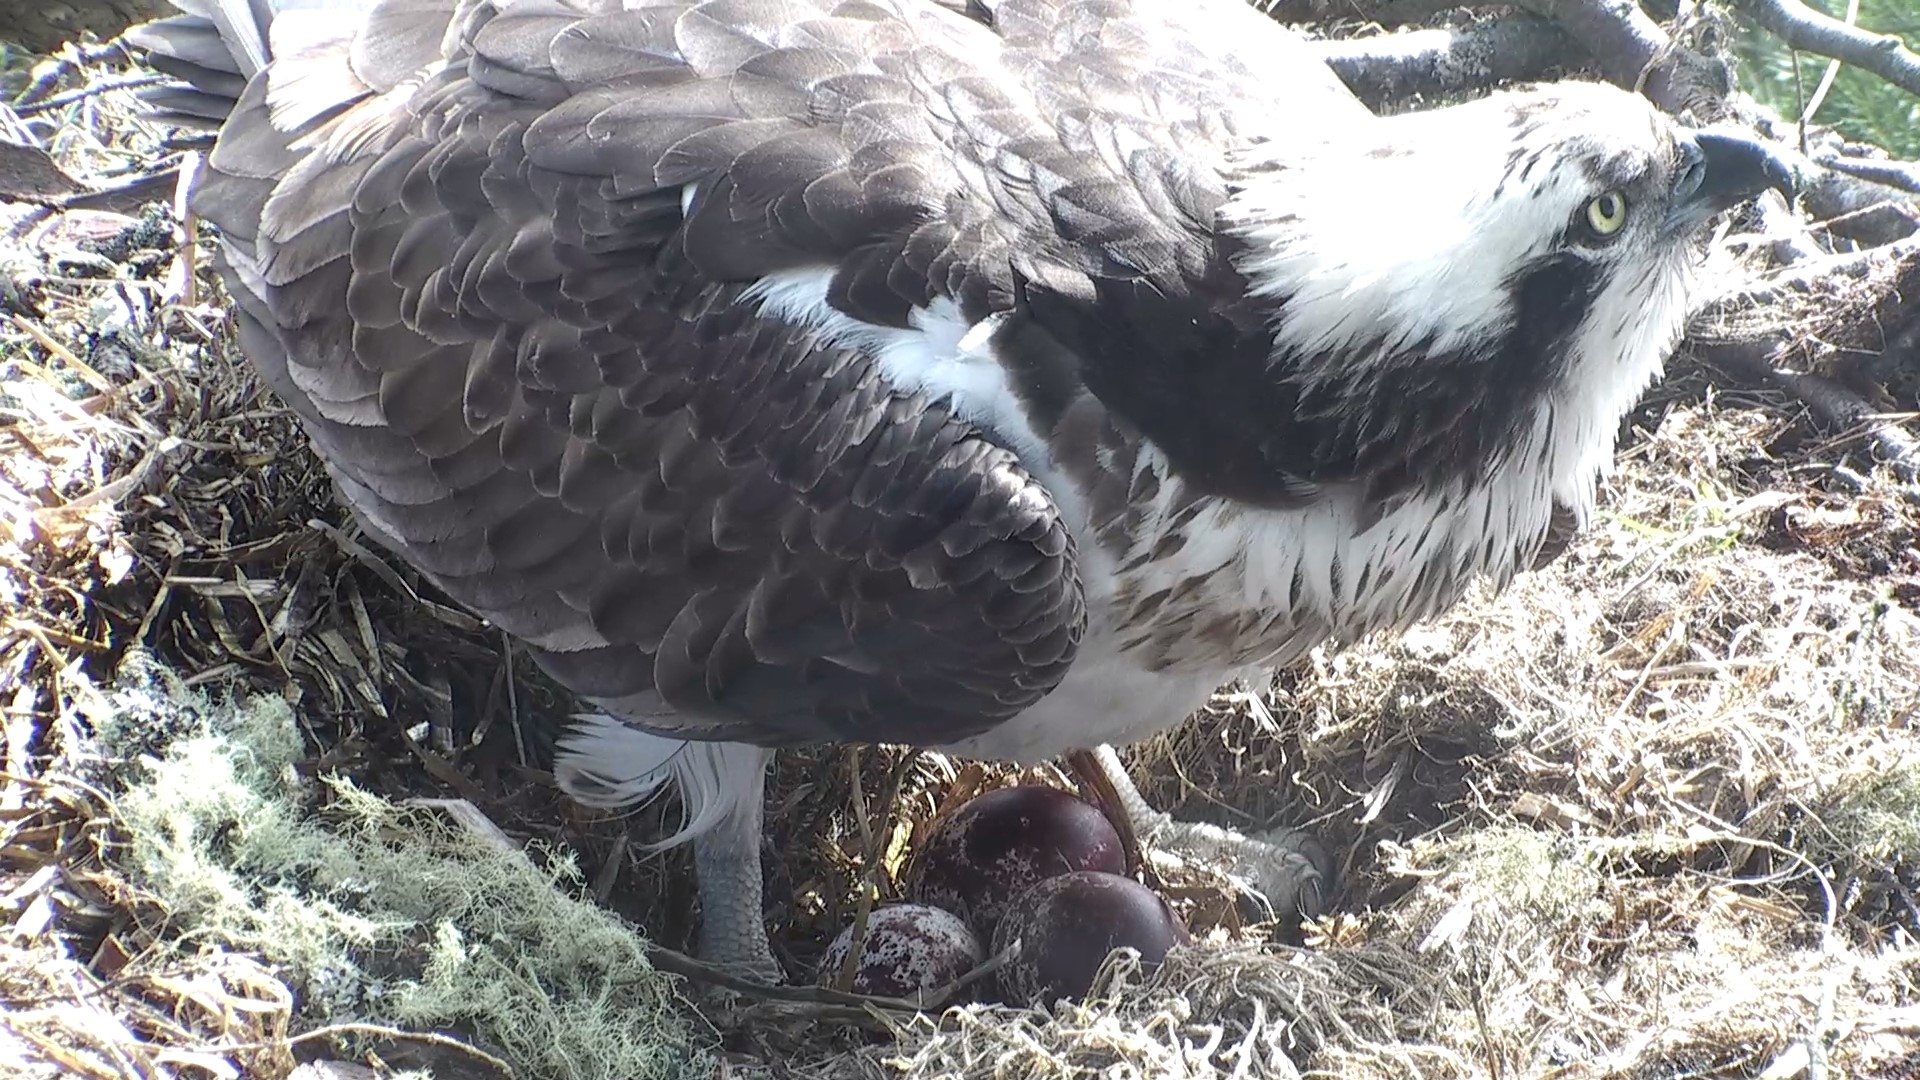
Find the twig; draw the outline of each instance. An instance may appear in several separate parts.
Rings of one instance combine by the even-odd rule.
[[[137,89],[158,84],[167,80],[167,76],[143,73],[112,79],[101,80],[62,94],[16,105],[13,111],[24,117],[64,107],[97,95],[123,90]]]
[[[1798,125],[1801,130],[1801,145],[1805,145],[1804,129],[1814,118],[1833,86],[1842,65],[1840,61],[1830,60],[1825,69],[1812,97],[1807,101],[1798,119]],[[1859,0],[1849,0],[1843,22],[1851,28],[1857,23],[1859,11]]]
[[[370,1036],[400,1042],[413,1042],[452,1050],[475,1059],[509,1077],[517,1076],[518,1072],[510,1063],[462,1040],[438,1033],[408,1031],[376,1024],[354,1023],[339,1023],[316,1028],[288,1037],[284,1042],[289,1046],[348,1035]],[[239,1050],[267,1048],[268,1043],[220,1048],[229,1053]]]
[[[117,38],[98,46],[71,49],[60,57],[48,59],[35,67],[32,82],[12,101],[15,109],[22,112],[44,99],[64,78],[90,65],[128,56],[128,50],[122,38]]]
[[[130,212],[153,200],[177,184],[181,166],[177,158],[159,166],[114,184],[72,194],[53,201],[60,209],[102,209],[120,212]]]
[[[1912,162],[1846,157],[1837,155],[1827,155],[1815,159],[1817,163],[1831,170],[1915,194],[1920,194],[1920,165]]]
[[[521,710],[514,666],[514,645],[512,637],[503,630],[499,635],[501,642],[501,662],[504,675],[507,704],[516,753],[516,760],[522,769],[529,768],[529,757],[522,722]]]
[[[452,762],[422,743],[403,729],[397,732],[405,745],[413,754],[430,776],[458,792],[466,802],[475,803],[486,801],[487,795],[476,783],[461,772]]]
[[[907,771],[918,758],[922,751],[910,747],[889,770],[878,802],[880,830],[875,828],[873,815],[868,810],[862,782],[861,751],[857,746],[849,749],[847,757],[854,810],[865,858],[859,896],[848,952],[833,980],[835,989],[846,990],[852,986],[864,950],[871,914],[880,894],[884,869],[886,839],[896,811],[901,783]]]
[[[1785,293],[1805,290],[1823,282],[1865,278],[1920,254],[1920,234],[1878,247],[1809,259],[1780,272],[1755,280],[1742,280],[1732,287],[1702,300],[1696,307],[1696,314],[1731,308],[1762,307],[1779,300]]]
[[[188,152],[182,156],[173,195],[174,213],[181,226],[181,237],[175,261],[169,270],[169,277],[178,276],[177,287],[173,290],[181,305],[191,308],[197,303],[196,253],[198,245],[198,220],[190,198],[198,182],[204,159],[198,152]]]
[[[1915,222],[1913,213],[1902,200],[1889,199],[1846,210],[1814,220],[1809,227],[1810,231],[1825,232],[1850,238],[1863,220],[1879,215],[1891,217],[1895,221]]]
[[[1670,65],[1662,63],[1673,50],[1672,40],[1634,0],[1527,0],[1524,6],[1559,23],[1573,39],[1584,44],[1597,61],[1603,76],[1615,85],[1640,90],[1662,107],[1672,110],[1685,104],[1672,80]]]
[[[1749,14],[1757,24],[1780,37],[1790,47],[1841,61],[1869,72],[1913,94],[1920,95],[1920,56],[1908,49],[1897,35],[1883,35],[1864,31],[1812,9],[1796,0],[1734,0],[1735,6]]]
[[[1846,225],[1840,234],[1864,246],[1871,247],[1889,244],[1920,231],[1920,210],[1911,194],[1899,188],[1831,169],[1816,170],[1801,190],[1799,204],[1802,210],[1812,218],[1824,220],[1846,219]]]
[[[648,957],[654,968],[703,984],[763,1000],[808,1004],[865,1007],[869,1005],[895,1011],[919,1011],[919,1004],[905,999],[864,995],[822,987],[775,985],[737,975],[667,947],[649,942],[646,947]]]
[[[737,975],[670,948],[649,942],[646,947],[648,957],[654,968],[706,985],[710,985],[761,1000],[807,1005],[878,1009],[893,1012],[924,1012],[943,1005],[961,990],[997,972],[1019,957],[1021,946],[1016,942],[947,984],[908,998],[859,994],[826,987],[773,985]]]
[[[1019,958],[1022,950],[1022,941],[1015,939],[999,952],[988,958],[981,964],[942,987],[924,992],[917,998],[926,1009],[949,1001],[961,990],[984,980],[989,976],[997,973]]]
[[[877,895],[877,879],[873,877],[875,854],[874,834],[867,809],[861,773],[861,747],[853,746],[848,749],[845,760],[850,774],[851,795],[855,819],[868,862],[863,874],[847,953],[832,980],[833,989],[845,991],[850,989],[856,976],[866,939],[871,914]]]
[[[100,392],[111,392],[114,388],[111,382],[37,324],[24,316],[16,313],[10,317],[13,325],[30,336],[47,352],[61,362],[83,380]]]
[[[1695,342],[1690,349],[1697,358],[1751,384],[1776,387],[1803,402],[1822,422],[1832,427],[1862,428],[1875,445],[1880,455],[1906,484],[1920,480],[1920,443],[1896,423],[1880,418],[1880,410],[1842,385],[1817,374],[1785,370],[1775,363],[1780,349],[1770,341]]]

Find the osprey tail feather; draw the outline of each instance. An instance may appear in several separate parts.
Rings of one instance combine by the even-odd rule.
[[[129,43],[145,51],[148,64],[175,81],[142,94],[157,114],[180,126],[217,129],[230,115],[249,82],[271,66],[269,98],[307,98],[307,114],[346,104],[369,91],[384,90],[436,58],[454,3],[396,3],[391,0],[171,0],[182,13],[133,28],[124,36]],[[332,101],[313,100],[330,94]],[[284,103],[275,100],[276,114]]]
[[[645,804],[671,786],[679,794],[683,812],[678,830],[647,846],[665,850],[709,832],[759,795],[772,750],[737,743],[690,741],[646,732],[609,715],[579,714],[556,748],[554,776],[561,789],[580,804],[612,810],[629,810]]]

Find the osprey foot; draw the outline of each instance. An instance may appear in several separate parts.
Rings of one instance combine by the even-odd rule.
[[[702,936],[696,955],[700,961],[731,976],[769,986],[779,986],[787,982],[784,970],[773,956],[763,935],[756,940],[712,940]]]
[[[1334,882],[1334,866],[1330,854],[1314,836],[1304,831],[1282,828],[1247,834],[1206,823],[1181,821],[1156,812],[1151,820],[1134,824],[1157,857],[1222,868],[1243,902],[1250,903],[1261,918],[1276,921],[1291,932],[1323,913]]]
[[[1207,823],[1181,821],[1151,807],[1132,782],[1116,750],[1103,746],[1069,755],[1074,772],[1095,802],[1103,806],[1121,831],[1130,867],[1152,877],[1157,859],[1223,869],[1243,901],[1251,905],[1260,918],[1274,920],[1292,929],[1321,915],[1334,884],[1335,868],[1329,851],[1309,833],[1281,827],[1251,835]]]

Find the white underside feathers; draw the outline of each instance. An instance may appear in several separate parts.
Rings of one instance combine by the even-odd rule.
[[[647,847],[658,850],[674,847],[713,830],[751,800],[758,801],[772,751],[744,744],[682,740],[648,733],[604,714],[580,714],[558,744],[554,769],[555,779],[566,795],[585,805],[614,810],[633,810],[661,794],[670,782],[679,794],[683,810],[679,829]]]

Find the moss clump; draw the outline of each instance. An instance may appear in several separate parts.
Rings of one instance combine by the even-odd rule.
[[[1818,813],[1825,832],[1809,839],[1815,853],[1838,859],[1920,863],[1920,758],[1906,757],[1886,765],[1884,769],[1864,768],[1853,771],[1831,791],[1827,805]]]
[[[1523,928],[1550,934],[1606,916],[1607,908],[1601,899],[1603,880],[1598,868],[1600,849],[1571,837],[1516,826],[1494,825],[1480,831],[1466,833],[1440,846],[1424,861],[1459,877],[1469,898],[1485,913],[1497,912],[1503,933],[1514,933]]]
[[[151,665],[139,664],[138,677],[97,699],[92,716],[127,842],[124,858],[135,878],[171,910],[185,937],[254,952],[285,968],[304,996],[302,1013],[313,1020],[463,1030],[531,1075],[557,1080],[674,1077],[699,1074],[700,1053],[670,979],[649,966],[641,937],[611,914],[573,897],[581,882],[572,864],[556,856],[547,869],[429,810],[404,808],[334,777],[320,790],[294,772],[303,747],[291,708],[274,697],[219,701],[184,688]],[[325,810],[310,809],[325,794]]]

